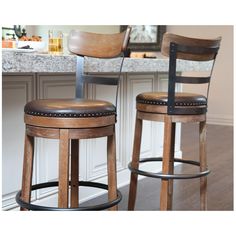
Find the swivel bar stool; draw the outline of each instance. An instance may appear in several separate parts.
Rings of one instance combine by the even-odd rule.
[[[169,33],[164,33],[161,51],[164,56],[169,56],[169,67],[168,92],[148,92],[140,94],[136,97],[136,106],[137,110],[134,139],[132,161],[128,166],[131,171],[131,175],[129,195],[128,210],[134,210],[137,188],[137,179],[138,175],[143,175],[149,177],[160,178],[161,180],[160,210],[172,210],[173,186],[173,179],[185,179],[200,178],[200,194],[201,210],[207,210],[207,181],[206,177],[210,172],[207,167],[206,146],[206,117],[209,86],[215,59],[218,51],[221,39],[220,37],[212,40],[206,39],[199,39],[189,38]],[[185,123],[192,122],[199,122],[200,147],[199,152],[200,162],[183,159],[174,158],[175,134],[175,130],[176,122],[181,122]],[[143,120],[164,122],[164,134],[163,157],[139,159],[140,151]],[[177,59],[196,61],[212,61],[212,68],[209,76],[202,77],[190,76],[192,77],[183,76],[179,76],[176,70]],[[175,92],[175,87],[176,83],[184,83],[197,84],[208,83],[207,95],[196,94],[181,92]],[[174,163],[179,162],[196,166],[200,166],[200,172],[187,174],[174,174]],[[162,161],[162,173],[150,173],[139,168],[139,163],[148,162],[154,162],[157,161]]]
[[[101,210],[109,208],[111,210],[117,210],[117,205],[121,199],[121,193],[117,190],[116,169],[115,127],[116,119],[116,106],[106,101],[84,99],[84,83],[90,83],[112,85],[117,85],[118,88],[125,52],[129,39],[130,30],[129,26],[126,31],[116,34],[99,34],[82,32],[74,30],[70,33],[68,43],[69,51],[77,55],[76,88],[76,99],[55,99],[35,100],[26,104],[24,110],[25,114],[24,119],[26,126],[22,184],[22,189],[17,193],[16,198],[17,203],[21,206],[21,210],[45,210],[49,211],[58,210],[71,210],[75,211],[84,210]],[[79,160],[79,140],[84,139],[102,137],[107,137],[107,157],[108,179],[108,185],[94,182],[82,181],[78,180],[79,172],[78,168]],[[37,184],[32,186],[32,180],[34,149],[34,137],[59,139],[59,181]],[[108,58],[121,57],[118,61],[120,68],[116,77],[111,78],[86,75],[83,71],[85,57]],[[78,198],[79,186],[93,187],[108,190],[108,202],[93,206],[83,207],[79,207]],[[48,207],[31,204],[31,191],[43,188],[52,187],[58,186],[58,207]],[[71,179],[69,182],[69,165],[71,168]],[[71,145],[71,166],[70,164],[69,151]],[[69,203],[69,190],[71,191]]]

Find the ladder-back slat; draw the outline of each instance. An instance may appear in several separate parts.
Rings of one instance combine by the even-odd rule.
[[[221,37],[211,40],[213,39],[206,39],[190,38],[182,36],[169,33],[165,33],[163,37],[162,46],[161,51],[163,55],[168,56],[169,56],[170,52],[170,43],[174,43],[178,45],[177,53],[176,58],[181,59],[187,60],[204,61],[213,60],[215,55],[218,50],[221,41]]]
[[[118,77],[109,77],[95,76],[91,76],[87,75],[89,76],[84,76],[84,80],[85,79],[87,83],[93,83],[97,84],[110,85],[118,85],[119,79]]]
[[[208,99],[209,86],[215,59],[218,52],[221,40],[221,36],[215,39],[202,39],[190,38],[182,36],[169,33],[165,33],[163,37],[161,53],[170,57],[169,64],[169,69],[168,92],[168,107],[167,111],[169,115],[190,114],[199,114],[206,113],[208,107],[200,107],[198,108],[194,107],[180,108],[175,106],[175,91],[176,83],[180,83],[199,84],[208,83],[208,86],[206,99]],[[176,69],[177,59],[189,60],[194,61],[213,61],[210,76],[201,77],[197,76],[181,76],[177,75]]]
[[[204,77],[200,77],[194,76],[196,77],[186,76],[176,76],[175,79],[176,82],[179,83],[197,84],[209,83],[210,81],[211,76],[210,78],[210,76]]]

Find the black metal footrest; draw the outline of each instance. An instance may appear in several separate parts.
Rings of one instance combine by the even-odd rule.
[[[16,196],[16,201],[19,205],[20,207],[25,208],[29,210],[36,211],[89,211],[102,210],[107,209],[116,205],[121,201],[122,197],[121,193],[118,189],[117,192],[117,198],[111,201],[102,204],[90,206],[74,208],[66,208],[50,207],[37,205],[29,203],[26,202],[21,199],[21,191],[18,192]],[[100,183],[95,182],[83,181],[79,181],[79,186],[81,186],[92,187],[101,189],[108,190],[108,185]],[[32,191],[45,188],[52,187],[57,187],[59,183],[60,182],[57,181],[53,182],[49,182],[38,184],[32,186]]]
[[[164,179],[188,179],[199,178],[208,175],[210,172],[211,171],[207,169],[204,171],[193,174],[172,174],[154,173],[145,171],[138,169],[132,167],[132,162],[130,162],[128,166],[128,167],[131,171],[132,172],[141,175],[149,177]],[[188,164],[196,166],[200,166],[200,163],[196,161],[179,159],[178,158],[174,158],[174,162],[179,162],[181,163]],[[150,158],[140,159],[139,162],[140,163],[150,162],[163,161],[163,158],[159,157],[157,158]]]

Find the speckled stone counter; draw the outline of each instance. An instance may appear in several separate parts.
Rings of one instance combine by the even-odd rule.
[[[76,55],[56,55],[33,53],[14,52],[6,51],[2,51],[2,72],[6,73],[9,72],[72,72],[72,73],[76,71]],[[159,53],[158,58],[153,59],[141,58],[125,58],[122,72],[168,72],[168,58],[164,57]],[[119,64],[120,58],[116,58],[111,60],[103,59],[86,58],[85,63],[85,72],[97,73],[112,72],[117,72],[119,69]],[[182,60],[177,63],[177,70],[181,72],[184,71],[207,71],[210,69],[211,63],[193,62],[187,62]]]

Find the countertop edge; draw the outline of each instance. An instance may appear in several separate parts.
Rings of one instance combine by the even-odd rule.
[[[76,55],[55,55],[35,53],[11,52],[6,51],[2,51],[2,73],[15,72],[23,73],[26,72],[37,73],[41,72],[56,73],[67,73],[65,72],[76,73]],[[128,72],[132,73],[147,72],[167,72],[169,67],[169,60],[165,57],[160,54],[160,57],[154,59],[146,58],[125,58],[122,70],[123,73]],[[86,58],[84,68],[85,73],[115,73],[119,72],[119,66],[122,58],[106,59]],[[177,65],[177,71],[210,71],[212,62],[203,64],[199,62],[191,62],[181,60]]]

